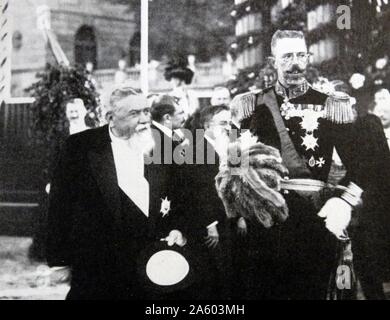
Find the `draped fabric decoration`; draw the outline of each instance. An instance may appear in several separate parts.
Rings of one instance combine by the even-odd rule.
[[[62,64],[66,66],[70,65],[69,61],[66,56],[59,43],[55,34],[52,30],[44,30],[48,39],[49,44],[52,52],[53,53],[58,64]]]
[[[10,59],[12,41],[11,43],[10,23],[8,14],[9,0],[0,0],[0,10],[1,14],[0,19],[0,104],[2,104],[10,95],[11,66]]]
[[[63,65],[69,67],[70,65],[69,61],[61,47],[53,30],[51,30],[50,15],[50,7],[42,5],[37,8],[37,23],[38,27],[43,33],[45,38],[48,42],[50,48],[58,64]]]

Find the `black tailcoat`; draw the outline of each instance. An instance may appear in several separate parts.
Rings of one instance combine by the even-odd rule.
[[[215,182],[215,178],[219,172],[219,157],[215,150],[205,138],[196,142],[194,147],[194,164],[188,164],[183,167],[182,175],[183,183],[181,202],[187,213],[188,225],[192,227],[187,231],[194,241],[201,241],[207,234],[207,226],[216,221],[222,222],[226,220],[226,216],[223,204],[217,193]]]
[[[191,290],[190,297],[196,299],[224,299],[228,298],[230,294],[231,274],[231,265],[230,232],[224,206],[218,195],[215,182],[215,178],[219,172],[220,159],[214,148],[204,137],[193,145],[194,151],[194,164],[190,164],[183,166],[183,171],[181,176],[183,180],[181,198],[181,205],[186,213],[186,219],[187,223],[184,227],[189,238],[189,245],[197,256],[199,275],[196,283]],[[207,234],[207,226],[218,220],[217,228],[219,235],[219,245],[214,249],[208,248],[205,243]]]
[[[149,245],[168,235],[172,221],[160,213],[162,199],[166,197],[171,201],[171,215],[175,214],[175,202],[172,195],[172,186],[167,180],[169,176],[166,171],[170,167],[151,165],[145,165],[145,177],[149,183],[150,192],[149,217],[145,216],[140,210],[121,190],[118,185],[108,126],[86,131],[69,137],[64,146],[54,173],[50,196],[48,223],[48,262],[50,266],[69,266],[72,270],[71,288],[68,298],[73,299],[140,299],[145,297],[142,284],[138,283],[137,266],[139,253]]]

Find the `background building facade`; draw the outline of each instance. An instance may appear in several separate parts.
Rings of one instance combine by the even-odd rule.
[[[35,74],[44,68],[46,63],[54,63],[54,59],[43,33],[38,27],[38,15],[45,15],[50,27],[54,32],[62,49],[72,65],[77,64],[84,65],[88,62],[93,62],[95,69],[116,69],[119,59],[125,59],[134,61],[139,50],[139,42],[132,40],[137,34],[137,26],[134,20],[134,14],[130,12],[127,6],[98,0],[18,0],[11,1],[9,7],[13,28],[12,73],[12,96],[25,96],[24,89],[35,80]],[[43,6],[47,6],[47,10],[42,10]]]

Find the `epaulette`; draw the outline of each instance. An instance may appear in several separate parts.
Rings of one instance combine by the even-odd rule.
[[[237,116],[240,121],[244,119],[249,118],[253,113],[255,109],[257,100],[257,96],[263,92],[264,91],[259,89],[259,90],[247,92],[236,95],[233,99],[231,103],[231,108],[235,110]]]
[[[356,119],[356,114],[353,109],[353,104],[349,95],[343,92],[336,91],[329,95],[325,103],[325,118],[330,121],[334,123],[339,124],[353,123]]]

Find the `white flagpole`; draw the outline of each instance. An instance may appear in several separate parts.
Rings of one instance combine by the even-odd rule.
[[[146,96],[149,90],[148,75],[148,10],[148,0],[141,0],[141,66],[140,75],[141,85],[141,89]]]

